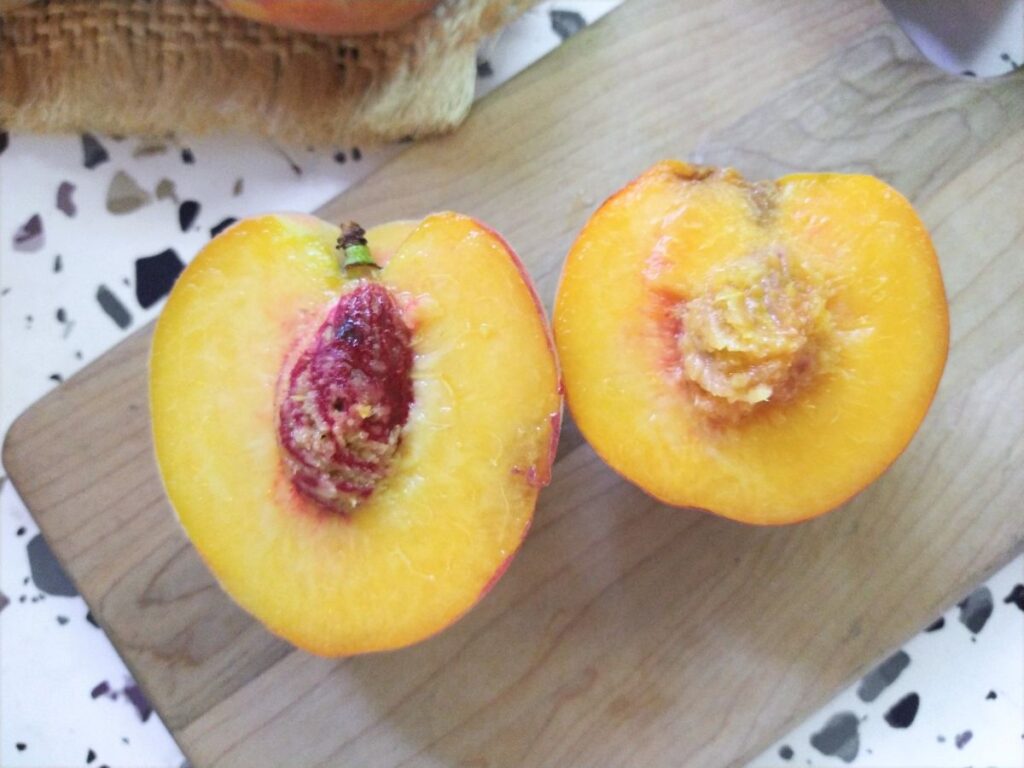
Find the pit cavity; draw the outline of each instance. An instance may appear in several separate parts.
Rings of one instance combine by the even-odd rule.
[[[735,422],[766,404],[790,401],[822,370],[828,366],[834,349],[832,320],[827,305],[827,291],[824,285],[780,248],[770,248],[729,262],[712,269],[692,296],[675,304],[674,313],[679,328],[675,341],[679,364],[676,371],[693,397],[696,407],[716,421]]]

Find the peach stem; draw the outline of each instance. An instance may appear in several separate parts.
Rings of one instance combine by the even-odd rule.
[[[363,266],[379,269],[380,267],[373,259],[365,235],[365,230],[359,225],[353,222],[347,222],[341,225],[342,233],[338,241],[338,248],[344,252],[342,267],[346,269],[350,267]]]

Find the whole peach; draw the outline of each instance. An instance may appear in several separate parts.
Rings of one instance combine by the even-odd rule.
[[[391,31],[434,8],[440,0],[216,0],[220,5],[230,11],[257,21],[309,33],[336,35],[357,35]]]

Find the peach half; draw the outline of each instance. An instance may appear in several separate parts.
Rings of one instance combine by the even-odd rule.
[[[663,161],[607,200],[586,225],[568,254],[555,304],[554,330],[571,412],[589,443],[614,469],[655,497],[671,505],[699,508],[746,523],[783,525],[830,511],[876,479],[908,445],[933,399],[946,360],[949,333],[947,304],[937,258],[925,228],[908,201],[878,179],[862,175],[796,174],[771,182],[748,183],[736,172]]]
[[[191,541],[227,593],[272,631],[311,653],[335,656],[398,648],[417,642],[446,627],[470,609],[501,576],[527,532],[540,488],[549,480],[562,412],[559,373],[543,311],[518,257],[496,233],[466,216],[438,212],[419,222],[394,222],[363,233],[358,227],[339,228],[307,215],[270,215],[238,222],[211,241],[179,277],[156,327],[150,362],[150,398],[156,457],[169,499]]]

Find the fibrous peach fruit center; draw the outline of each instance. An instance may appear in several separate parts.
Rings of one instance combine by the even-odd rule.
[[[378,482],[385,477],[398,446],[413,398],[411,371],[413,362],[411,334],[390,291],[377,282],[362,282],[338,300],[290,369],[284,371],[277,412],[278,435],[284,462],[296,490],[333,510],[348,511],[371,494]]]
[[[682,375],[692,389],[697,407],[713,418],[731,421],[751,412],[760,403],[789,400],[826,364],[831,348],[832,326],[825,287],[779,249],[770,249],[712,268],[698,292],[675,306],[680,327],[677,339]]]

